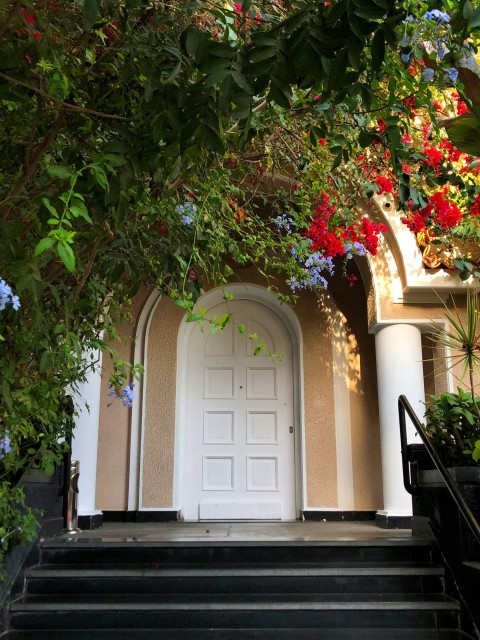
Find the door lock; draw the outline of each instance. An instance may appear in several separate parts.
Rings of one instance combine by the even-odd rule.
[[[294,432],[294,430],[293,426],[290,426],[289,428],[289,432],[292,433]]]

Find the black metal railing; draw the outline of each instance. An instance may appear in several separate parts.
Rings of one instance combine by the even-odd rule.
[[[474,536],[480,546],[480,526],[451,475],[441,460],[434,446],[424,431],[422,425],[405,395],[401,395],[398,400],[401,446],[403,477],[405,489],[412,495],[415,495],[417,487],[412,485],[410,473],[409,458],[409,446],[407,441],[406,422],[406,415],[408,415],[423,443],[430,457],[445,483],[448,490],[455,502],[461,514]]]

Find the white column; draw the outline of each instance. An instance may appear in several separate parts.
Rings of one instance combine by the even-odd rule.
[[[384,510],[377,513],[389,517],[410,516],[412,512],[411,496],[404,490],[402,467],[398,411],[398,397],[403,394],[407,397],[417,415],[422,419],[425,409],[423,403],[425,398],[422,355],[421,332],[417,326],[404,324],[392,324],[382,328],[375,334],[381,444],[383,483]],[[407,432],[408,442],[420,442],[419,436],[415,437],[415,430],[407,416]]]
[[[81,384],[73,399],[78,413],[75,419],[75,428],[73,433],[72,450],[72,460],[80,460],[80,468],[78,506],[78,515],[85,516],[101,514],[101,511],[95,508],[96,479],[100,405],[101,397],[101,352],[96,352],[94,358],[98,363],[93,371],[89,371],[86,382]]]

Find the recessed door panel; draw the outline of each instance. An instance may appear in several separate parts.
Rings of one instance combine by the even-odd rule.
[[[183,464],[184,489],[182,509],[185,520],[212,519],[224,520],[237,519],[259,520],[272,519],[292,520],[296,518],[295,493],[295,440],[293,412],[293,359],[290,335],[282,319],[271,309],[260,303],[244,300],[234,300],[228,304],[237,325],[245,324],[247,333],[257,333],[259,341],[265,343],[269,350],[282,355],[282,359],[253,355],[254,346],[232,326],[232,332],[224,335],[202,333],[197,326],[192,329],[188,347],[188,364],[185,397],[186,408],[185,449]],[[223,303],[207,311],[207,315],[219,317],[228,310]]]

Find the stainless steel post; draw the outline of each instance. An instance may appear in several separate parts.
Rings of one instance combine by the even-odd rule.
[[[72,460],[70,466],[70,483],[68,493],[66,520],[66,528],[65,533],[80,533],[81,531],[78,527],[78,483],[80,472],[80,462],[76,460]]]

